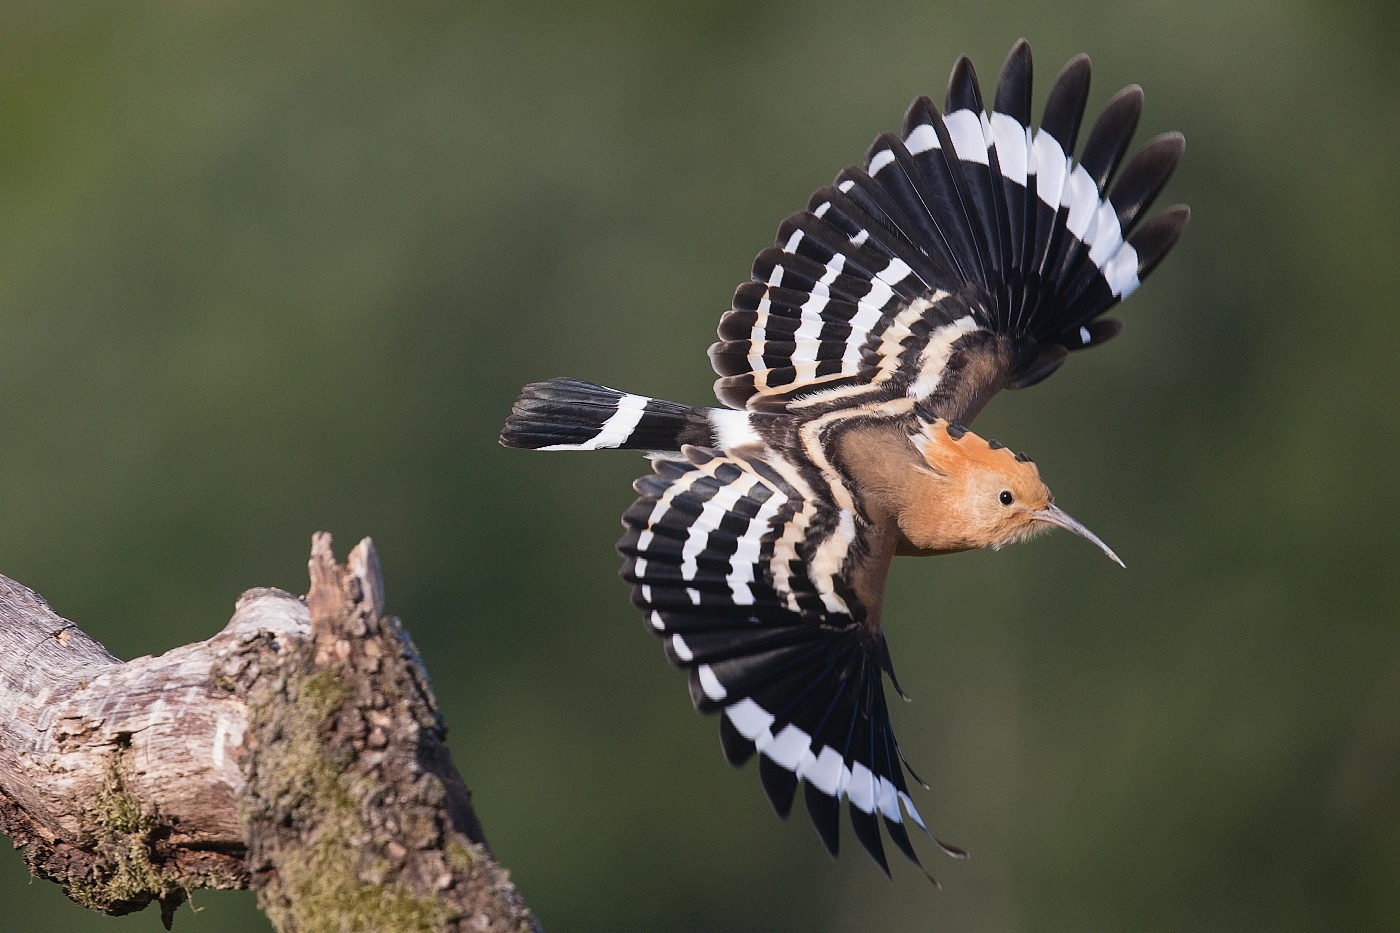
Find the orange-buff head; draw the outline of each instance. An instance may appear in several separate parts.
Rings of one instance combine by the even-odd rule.
[[[898,517],[903,552],[942,553],[990,546],[994,548],[1025,539],[1053,527],[1064,528],[1091,541],[1122,567],[1122,562],[1102,540],[1054,504],[1053,496],[1041,479],[1036,465],[1028,458],[940,418],[911,439],[924,462],[916,468],[912,486]]]

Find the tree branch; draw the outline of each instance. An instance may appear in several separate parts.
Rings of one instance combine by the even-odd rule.
[[[11,712],[0,730],[0,829],[12,837],[34,874],[57,881],[75,902],[108,914],[124,914],[158,901],[167,924],[190,889],[254,887],[273,925],[284,933],[326,930],[538,930],[538,925],[487,847],[469,795],[444,744],[445,729],[422,661],[399,620],[383,615],[383,591],[372,543],[362,540],[343,567],[335,563],[328,534],[313,539],[310,593],[305,601],[274,589],[245,592],[228,626],[208,640],[123,664],[26,588],[0,575],[0,708]]]

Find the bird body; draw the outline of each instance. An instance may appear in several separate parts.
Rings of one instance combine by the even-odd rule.
[[[672,662],[690,671],[691,698],[700,711],[719,713],[722,746],[734,765],[758,754],[760,778],[774,807],[785,817],[800,785],[812,820],[832,854],[837,853],[840,803],[846,800],[855,836],[888,874],[880,829],[917,865],[906,824],[926,828],[907,790],[907,768],[890,726],[882,679],[896,682],[883,626],[883,593],[891,559],[1003,546],[1056,526],[1088,538],[1117,562],[1112,550],[1055,504],[1033,461],[963,427],[1002,389],[1027,387],[1048,377],[1071,352],[1102,343],[1121,329],[1102,313],[1132,292],[1178,239],[1189,215],[1184,207],[1142,219],[1184,152],[1180,134],[1164,134],[1144,145],[1118,174],[1140,112],[1142,91],[1131,87],[1113,97],[1092,129],[1077,163],[1072,156],[1088,91],[1088,58],[1072,59],[1052,85],[1040,129],[1030,127],[1030,46],[1016,44],[1003,68],[992,113],[985,114],[975,74],[965,58],[954,67],[943,114],[925,97],[910,106],[902,135],[884,134],[873,143],[863,167],[848,167],[780,227],[775,246],[761,252],[721,322],[710,356],[723,409],[685,406],[570,378],[526,385],[501,435],[504,446],[550,450],[634,449],[653,458],[653,473],[635,482],[639,498],[623,516],[622,575]]]

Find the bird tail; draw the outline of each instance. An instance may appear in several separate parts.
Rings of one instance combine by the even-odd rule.
[[[505,447],[546,450],[630,449],[653,451],[677,451],[682,443],[703,443],[704,437],[683,437],[693,421],[691,413],[700,411],[681,404],[627,393],[582,380],[561,377],[525,386],[501,433],[500,442]]]

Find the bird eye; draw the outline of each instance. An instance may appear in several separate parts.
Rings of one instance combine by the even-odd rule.
[[[1004,490],[1000,493],[999,498],[1000,503],[1004,506],[1008,506],[1012,504],[1014,500],[1012,493]]]

